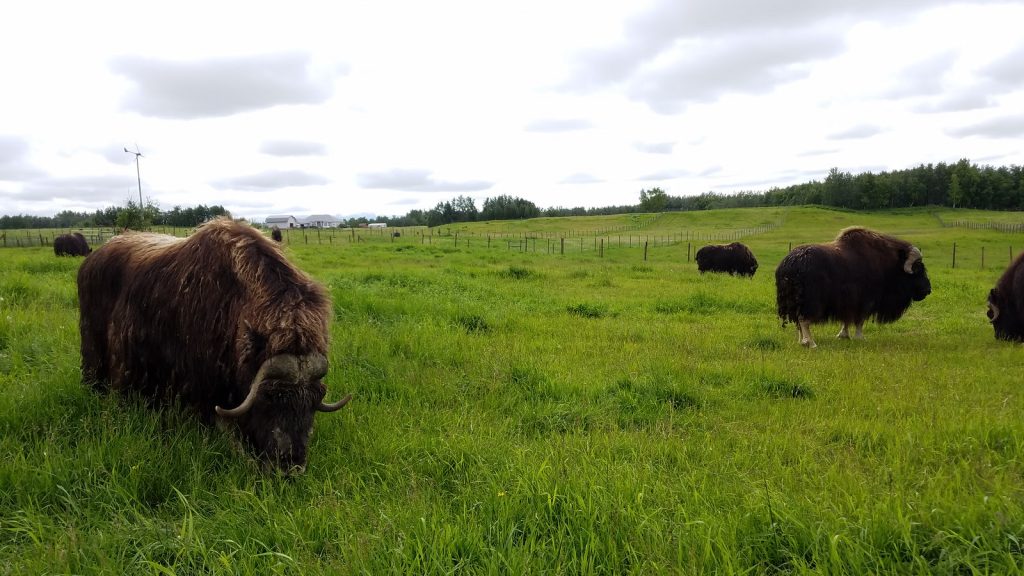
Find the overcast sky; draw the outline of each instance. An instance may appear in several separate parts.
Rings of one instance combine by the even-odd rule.
[[[968,158],[979,164],[1024,165],[1024,3],[974,1],[953,3],[918,0],[524,0],[485,3],[477,0],[292,2],[14,2],[0,11],[0,213],[51,215],[62,210],[90,211],[139,197],[134,157],[123,149],[141,149],[142,194],[163,207],[220,204],[236,215],[259,219],[269,214],[398,215],[464,194],[478,200],[503,194],[527,198],[541,207],[636,204],[641,190],[657,186],[674,195],[766,189],[825,177],[832,166],[851,172],[891,170]]]

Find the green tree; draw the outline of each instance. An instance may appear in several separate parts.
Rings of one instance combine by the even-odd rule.
[[[949,194],[949,200],[953,208],[957,208],[963,200],[963,193],[957,173],[953,172],[950,177]]]
[[[640,201],[641,209],[645,212],[660,212],[664,210],[669,200],[667,193],[661,189],[656,187],[649,190],[641,190],[640,195]]]

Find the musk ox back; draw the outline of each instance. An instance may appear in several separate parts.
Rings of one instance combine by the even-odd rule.
[[[117,236],[86,258],[78,272],[83,381],[102,391],[110,388],[147,399],[152,405],[179,403],[194,408],[205,422],[216,422],[236,431],[245,446],[261,460],[286,471],[303,470],[315,411],[334,411],[348,402],[349,396],[332,405],[323,403],[326,391],[322,381],[327,371],[328,332],[331,304],[325,289],[288,262],[276,245],[252,227],[219,218],[202,226],[188,239],[149,233],[129,233]]]
[[[1024,253],[1011,263],[988,294],[988,306],[987,315],[992,325],[997,339],[1012,341],[1024,341]]]
[[[67,234],[61,234],[54,239],[53,246],[55,255],[60,256],[85,256],[89,254],[91,250],[84,236],[78,232]]]
[[[757,270],[758,264],[756,259],[748,247],[738,241],[724,245],[707,245],[698,250],[695,256],[699,272],[721,272],[746,276],[753,276]]]
[[[810,331],[811,324],[837,320],[842,323],[838,338],[849,338],[849,324],[856,326],[855,338],[863,338],[862,327],[866,319],[873,318],[880,323],[888,323],[899,319],[914,301],[921,301],[932,291],[920,250],[906,241],[860,227],[843,229],[835,240],[827,243],[798,246],[782,259],[776,270],[777,308],[784,325],[787,321],[796,323],[801,344],[810,347],[816,347]]]

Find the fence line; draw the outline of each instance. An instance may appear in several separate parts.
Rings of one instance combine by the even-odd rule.
[[[941,216],[937,214],[935,216],[942,227],[953,227],[969,229],[986,229],[1009,233],[1024,233],[1024,223],[1004,223],[988,221],[982,222],[958,219],[947,221],[943,220]]]

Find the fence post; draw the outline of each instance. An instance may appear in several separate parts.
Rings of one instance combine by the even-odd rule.
[[[602,257],[603,259],[604,247],[604,239],[602,238],[600,242],[600,257]]]
[[[691,250],[691,246],[690,242],[687,242],[687,260],[688,264],[691,260],[690,261]]]
[[[954,241],[953,245],[952,258],[952,268],[954,268],[955,270],[956,260],[956,244]]]
[[[563,236],[560,240],[560,255],[564,255],[564,247],[565,239]]]
[[[985,251],[985,249],[983,245],[981,248],[981,269],[984,269]]]
[[[644,243],[644,260],[646,263],[647,259],[648,247],[648,243],[646,240]]]

